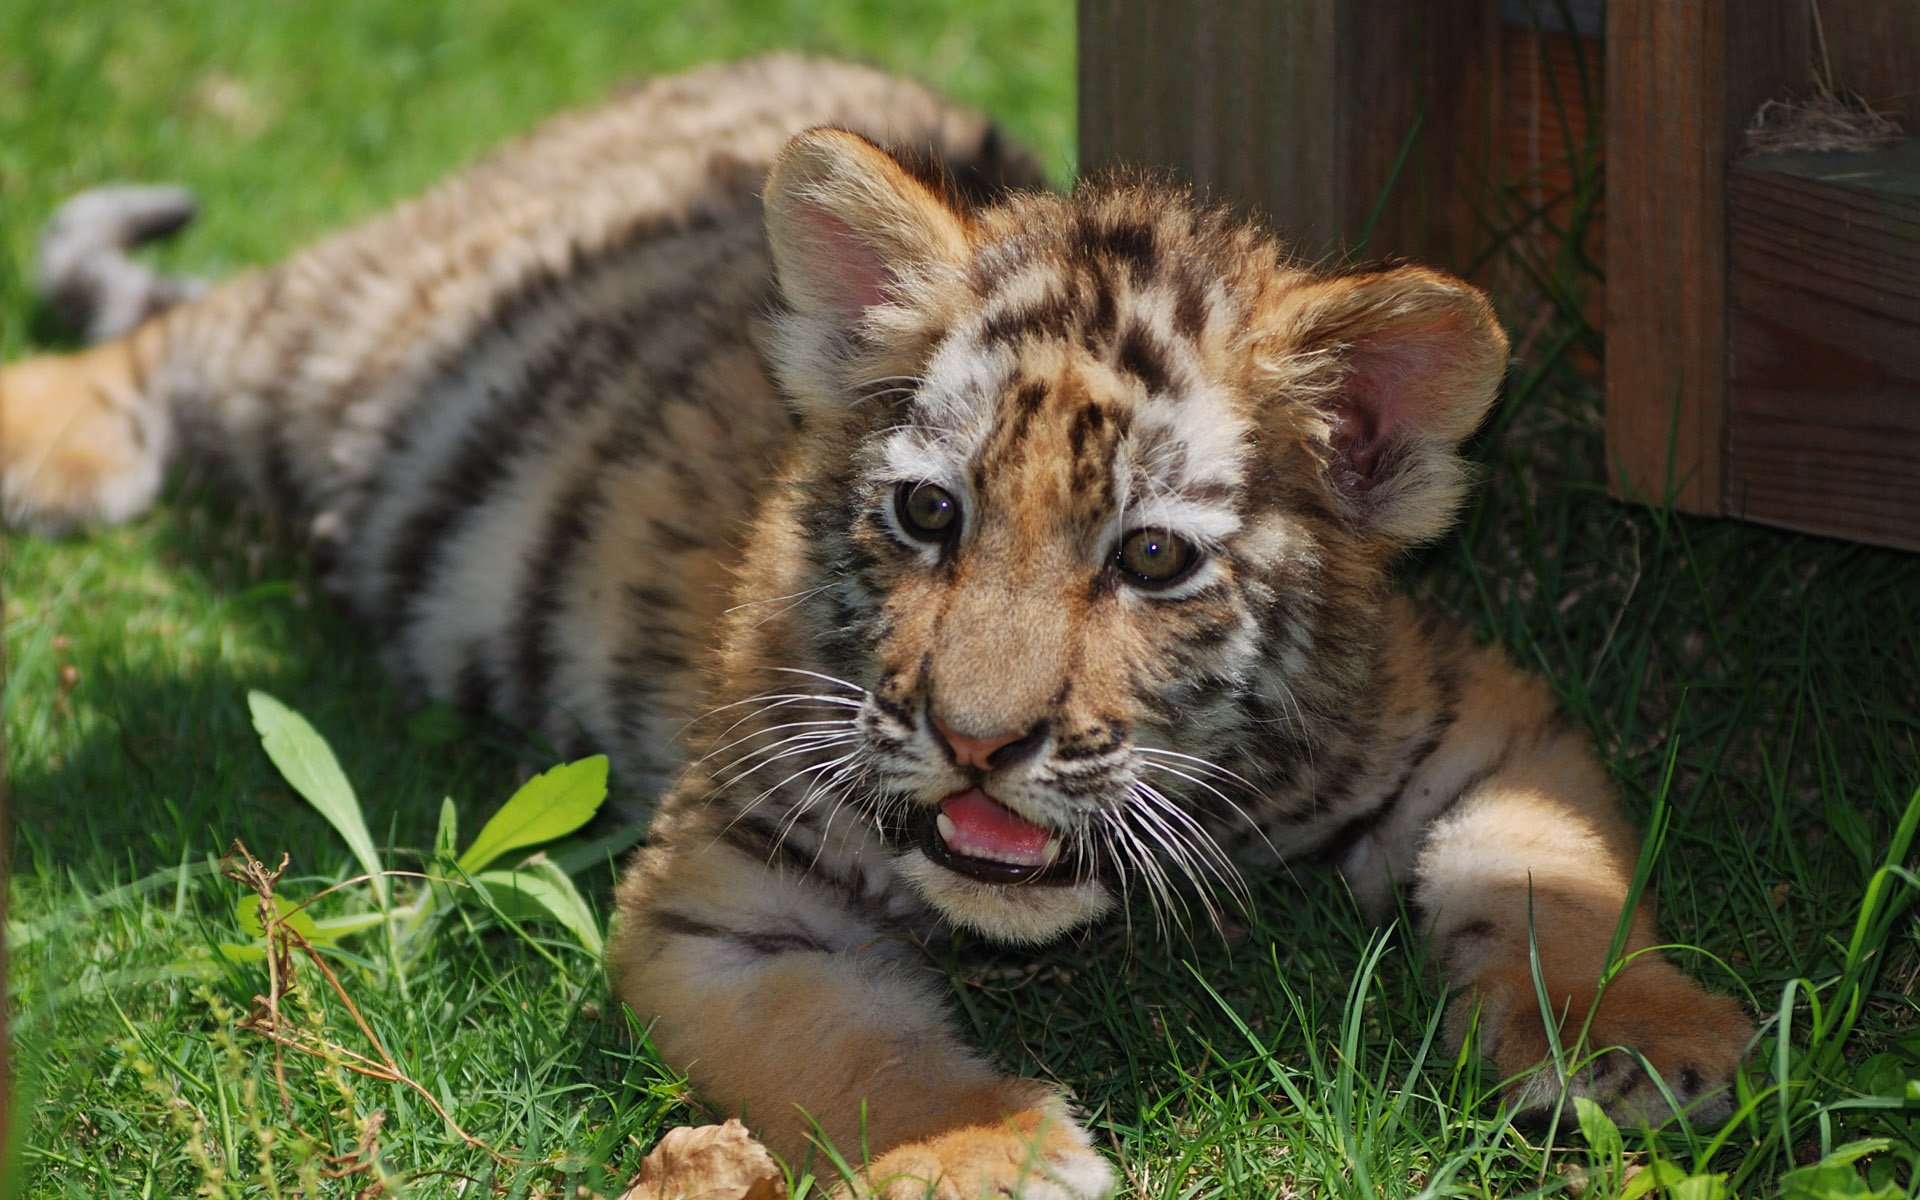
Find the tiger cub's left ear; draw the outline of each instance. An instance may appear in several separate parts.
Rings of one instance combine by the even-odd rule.
[[[774,164],[764,194],[768,239],[779,286],[789,308],[777,318],[774,364],[790,394],[805,407],[845,402],[851,390],[884,376],[916,373],[970,250],[966,222],[938,185],[923,181],[880,147],[849,131],[821,128],[796,135]]]
[[[1467,472],[1457,449],[1481,422],[1495,399],[1508,359],[1508,341],[1484,293],[1456,277],[1418,267],[1398,268],[1319,280],[1300,288],[1281,335],[1286,373],[1300,379],[1326,416],[1328,483],[1350,512],[1370,530],[1401,546],[1433,539],[1447,528],[1467,489]]]

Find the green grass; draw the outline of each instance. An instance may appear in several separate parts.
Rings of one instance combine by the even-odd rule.
[[[1492,1076],[1434,1036],[1440,1005],[1415,941],[1371,931],[1333,878],[1306,868],[1262,879],[1244,930],[1162,945],[1100,931],[1042,956],[956,945],[949,956],[962,1018],[1011,1068],[1068,1082],[1135,1192],[1150,1196],[1619,1194],[1629,1167],[1717,1174],[1738,1194],[1775,1195],[1785,1174],[1862,1138],[1885,1139],[1838,1176],[1906,1190],[1920,1142],[1920,954],[1911,878],[1879,870],[1920,780],[1920,559],[1621,505],[1606,499],[1594,385],[1555,354],[1551,335],[1530,348],[1496,419],[1475,445],[1486,484],[1458,534],[1409,565],[1409,583],[1551,678],[1614,769],[1637,818],[1664,811],[1666,836],[1651,876],[1684,961],[1767,1019],[1748,1115],[1724,1132],[1627,1134],[1620,1162],[1570,1128],[1525,1135],[1503,1121]],[[376,961],[334,960],[343,987],[396,1062],[489,1152],[466,1142],[411,1088],[292,1053],[281,1093],[270,1045],[241,1025],[264,981],[252,966],[219,967],[205,949],[235,937],[242,892],[214,864],[235,837],[264,859],[293,856],[281,892],[305,898],[357,870],[344,844],[280,782],[249,724],[245,692],[261,687],[302,710],[331,741],[394,862],[422,861],[445,795],[472,831],[543,758],[476,729],[449,740],[388,685],[371,649],[255,516],[190,484],[131,527],[58,543],[9,536],[4,581],[12,872],[7,898],[23,1189],[35,1196],[130,1196],[348,1194],[382,1179],[394,1193],[445,1195],[465,1176],[507,1195],[559,1195],[624,1180],[661,1128],[696,1117],[680,1085],[608,1000],[594,960],[553,926],[519,935],[464,907],[404,982]],[[403,0],[279,7],[213,3],[134,5],[0,4],[0,349],[8,358],[51,343],[25,289],[36,227],[71,191],[109,179],[177,180],[203,195],[205,220],[162,260],[209,276],[267,259],[420,187],[507,133],[629,76],[781,44],[853,53],[919,73],[1004,117],[1065,178],[1071,170],[1072,10],[1045,0],[957,3],[418,4]],[[309,973],[287,1013],[345,1049],[368,1049],[348,1010]],[[612,879],[603,867],[580,877],[597,901]],[[319,916],[352,907],[351,894],[323,899]]]

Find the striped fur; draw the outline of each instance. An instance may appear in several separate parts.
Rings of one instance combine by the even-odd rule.
[[[1716,1115],[1748,1029],[1738,1009],[1646,954],[1594,997],[1637,852],[1603,771],[1539,683],[1392,593],[1388,574],[1401,551],[1444,530],[1465,488],[1457,447],[1485,414],[1505,365],[1506,343],[1483,297],[1459,280],[1412,267],[1330,276],[1304,269],[1265,231],[1148,180],[1090,182],[1072,197],[997,188],[1033,182],[1032,166],[979,118],[866,68],[779,57],[652,82],[598,110],[562,117],[414,204],[265,271],[238,278],[80,356],[25,361],[0,374],[1,475],[9,520],[51,530],[138,512],[177,443],[220,460],[308,529],[335,588],[423,693],[510,715],[561,745],[607,748],[631,784],[666,795],[620,891],[609,969],[667,1057],[789,1155],[815,1135],[870,1148],[869,1185],[882,1194],[1102,1196],[1113,1178],[1054,1095],[1000,1074],[959,1040],[902,933],[958,924],[990,938],[1042,943],[1147,894],[1169,932],[1242,892],[1240,863],[1316,856],[1336,861],[1364,902],[1384,912],[1406,882],[1453,987],[1455,1037],[1472,1021],[1525,1102],[1551,1103],[1528,939],[1560,1018],[1645,1054],[1679,1102]],[[1034,883],[956,865],[934,810],[975,787],[1061,858]],[[1668,1099],[1619,1054],[1571,1080],[1621,1113],[1659,1117]],[[1126,566],[1134,536],[1190,548],[1192,568],[1162,584]],[[929,537],[905,505],[923,487],[952,502],[952,534]],[[1630,952],[1658,942],[1645,904],[1631,918]]]

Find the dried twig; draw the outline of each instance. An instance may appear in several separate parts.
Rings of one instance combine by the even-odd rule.
[[[222,861],[222,874],[251,889],[259,899],[261,923],[267,934],[267,992],[254,997],[252,1011],[238,1026],[275,1044],[275,1075],[284,1111],[291,1121],[292,1103],[285,1068],[285,1051],[290,1049],[379,1081],[407,1087],[420,1097],[463,1142],[481,1151],[502,1166],[524,1165],[462,1129],[434,1094],[400,1068],[326,961],[289,921],[275,903],[274,889],[290,860],[284,852],[276,868],[268,868],[237,838]],[[322,978],[372,1049],[372,1054],[352,1050],[283,1016],[282,1001],[298,987],[298,965],[301,958]],[[374,1161],[376,1137],[385,1115],[377,1111],[364,1123],[358,1145],[348,1154],[327,1156],[327,1177],[344,1178],[371,1169]]]
[[[1810,99],[1766,100],[1756,112],[1745,133],[1745,148],[1749,154],[1772,154],[1798,152],[1829,153],[1859,153],[1885,147],[1904,136],[1899,120],[1876,110],[1857,94],[1836,86],[1819,6],[1815,0],[1811,13],[1817,60],[1814,65],[1814,94]]]

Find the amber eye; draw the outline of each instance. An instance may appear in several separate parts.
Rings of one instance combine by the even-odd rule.
[[[1167,586],[1187,576],[1199,563],[1201,555],[1190,543],[1163,530],[1141,529],[1128,534],[1122,542],[1116,556],[1116,565],[1129,580],[1140,586],[1154,588]]]
[[[958,533],[960,512],[958,503],[949,492],[933,484],[922,483],[915,485],[902,484],[896,491],[896,512],[901,525],[910,536],[926,542],[945,542]]]

